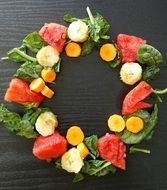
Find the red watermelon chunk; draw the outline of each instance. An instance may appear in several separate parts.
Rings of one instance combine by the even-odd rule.
[[[55,132],[55,133],[51,135],[46,137],[40,136],[36,138],[33,148],[33,155],[42,160],[47,160],[53,158],[57,158],[59,157],[67,151],[67,140],[57,132]]]
[[[148,108],[152,106],[152,104],[147,103],[143,101],[141,100],[143,100],[150,95],[153,91],[152,87],[147,83],[145,81],[141,81],[140,83],[127,94],[123,102],[122,110],[122,114],[125,115],[127,115],[144,108]]]
[[[124,34],[119,34],[117,37],[117,44],[121,54],[121,62],[124,63],[129,62],[133,62],[137,60],[137,55],[138,49],[139,49],[141,45],[146,43],[146,40],[143,39],[138,37]]]
[[[56,23],[45,23],[45,25],[40,29],[39,34],[45,42],[46,42],[58,51],[61,52],[62,52],[66,38],[67,31],[67,27],[64,26]]]
[[[37,93],[33,91],[30,90],[29,85],[29,84],[22,80],[17,78],[15,78],[11,80],[9,87],[6,92],[4,99],[9,102],[13,102],[25,105],[25,104],[36,103],[38,106],[41,103],[44,98],[44,97],[41,93]]]
[[[110,162],[115,166],[124,170],[126,169],[126,164],[125,160],[126,154],[126,147],[125,145],[117,135],[113,134],[108,134],[108,132],[105,136],[101,137],[98,141],[98,151],[101,157],[102,158]]]

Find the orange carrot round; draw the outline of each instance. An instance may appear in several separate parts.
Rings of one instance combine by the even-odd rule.
[[[56,79],[56,74],[54,70],[49,67],[47,67],[43,69],[41,73],[41,75],[44,81],[47,82],[51,83],[52,82]]]
[[[122,116],[115,114],[113,115],[111,115],[108,120],[108,126],[110,130],[115,132],[119,132],[123,131],[123,130],[125,127],[125,122]]]
[[[127,130],[133,133],[137,133],[141,131],[142,130],[144,126],[144,122],[143,121],[140,117],[133,116],[131,117],[128,119],[127,118],[126,125]]]
[[[68,143],[74,146],[79,144],[83,142],[84,138],[84,134],[80,127],[76,126],[73,126],[69,128],[66,135],[66,140],[67,138]]]
[[[116,56],[117,52],[117,51],[114,45],[112,44],[107,43],[107,44],[102,45],[100,49],[100,56],[103,60],[108,62],[114,60]]]
[[[49,87],[45,86],[43,90],[42,89],[41,93],[48,98],[52,98],[54,94],[54,93]]]
[[[79,57],[81,54],[81,49],[80,45],[74,42],[70,42],[66,45],[65,49],[66,55],[69,57]]]
[[[36,79],[35,79],[31,82],[30,87],[30,89],[36,92],[41,92],[44,88],[45,87],[45,83],[42,78],[38,78]]]

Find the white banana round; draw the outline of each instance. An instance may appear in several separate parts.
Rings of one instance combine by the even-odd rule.
[[[83,21],[79,20],[77,21],[75,21],[70,24],[68,28],[68,35],[69,39],[70,39],[75,42],[83,42],[87,40],[88,38],[89,31],[88,27]]]
[[[84,164],[79,152],[80,151],[76,148],[72,148],[69,150],[64,154],[63,155],[61,159],[61,165],[63,169],[71,173],[78,173],[81,169]]]
[[[57,63],[59,60],[59,52],[51,46],[49,45],[47,46],[46,46],[40,49],[38,52],[36,56],[38,63],[45,67],[53,67],[55,63]]]
[[[127,84],[132,85],[139,81],[142,77],[142,68],[138,63],[130,62],[128,63],[123,64],[123,66],[121,68],[120,73],[120,77],[123,82]]]
[[[54,133],[55,131],[55,129],[58,125],[58,121],[56,116],[51,112],[47,111],[48,112],[41,113],[37,119],[35,125],[35,127],[38,133],[43,136],[48,136]]]

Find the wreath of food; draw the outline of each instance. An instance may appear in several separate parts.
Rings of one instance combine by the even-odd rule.
[[[147,82],[156,78],[160,71],[160,65],[163,61],[161,53],[156,49],[150,45],[148,45],[146,40],[135,36],[124,34],[119,34],[115,43],[107,33],[110,27],[107,21],[98,13],[93,16],[88,6],[87,10],[88,17],[80,19],[68,14],[64,15],[64,21],[70,23],[68,27],[55,23],[45,23],[43,27],[37,32],[33,32],[27,35],[23,40],[21,46],[8,51],[6,55],[2,60],[9,60],[20,64],[12,80],[11,81],[4,97],[4,101],[17,103],[23,105],[24,111],[23,115],[10,111],[2,104],[0,107],[0,120],[8,130],[20,136],[28,138],[36,138],[32,150],[34,156],[41,160],[52,162],[57,168],[62,169],[75,174],[73,181],[76,182],[84,179],[85,174],[93,176],[103,176],[110,173],[115,173],[116,168],[126,170],[126,154],[140,152],[149,154],[151,151],[135,146],[141,142],[152,138],[158,117],[158,108],[157,104],[162,101],[160,95],[167,93],[167,88],[163,89],[155,89]],[[72,126],[67,129],[66,136],[61,135],[58,131],[58,120],[56,115],[48,108],[39,107],[40,103],[46,98],[52,98],[55,92],[49,87],[49,83],[54,83],[61,67],[61,60],[60,56],[64,49],[67,56],[75,58],[81,56],[85,56],[91,53],[96,47],[99,51],[99,55],[107,64],[111,68],[120,67],[120,78],[126,85],[135,85],[123,100],[121,114],[117,113],[109,116],[107,123],[109,132],[102,137],[98,138],[96,134],[86,137],[83,130],[78,126]],[[145,98],[148,98],[146,103]]]

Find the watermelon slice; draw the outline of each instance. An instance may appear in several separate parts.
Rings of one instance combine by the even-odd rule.
[[[148,108],[152,106],[152,104],[144,102],[143,100],[150,95],[153,91],[152,87],[147,83],[145,81],[141,81],[140,83],[127,94],[123,102],[122,110],[122,114],[125,115],[127,115],[144,108]]]
[[[126,154],[126,147],[124,143],[123,143],[119,137],[113,134],[108,134],[108,132],[105,136],[101,137],[98,141],[98,150],[101,157],[106,160],[110,162],[115,166],[124,170],[126,169],[126,164],[125,160]]]
[[[146,43],[146,40],[143,39],[138,37],[124,34],[119,34],[117,37],[117,44],[121,54],[121,62],[124,63],[129,62],[133,62],[137,60],[137,55],[138,49],[139,49],[141,45]]]
[[[46,137],[40,136],[36,138],[33,148],[33,155],[42,160],[45,160],[53,158],[57,158],[63,154],[67,151],[67,140],[57,132],[55,132],[55,133],[51,135]]]
[[[38,106],[41,103],[44,98],[44,97],[41,93],[37,93],[33,91],[30,90],[29,85],[29,84],[22,80],[17,78],[14,78],[10,83],[9,87],[6,92],[4,99],[9,102],[13,102],[25,105],[25,104],[36,103]]]
[[[66,38],[67,31],[67,27],[64,26],[56,23],[45,23],[45,25],[40,29],[39,34],[45,42],[46,42],[58,51],[61,52],[62,52]]]

